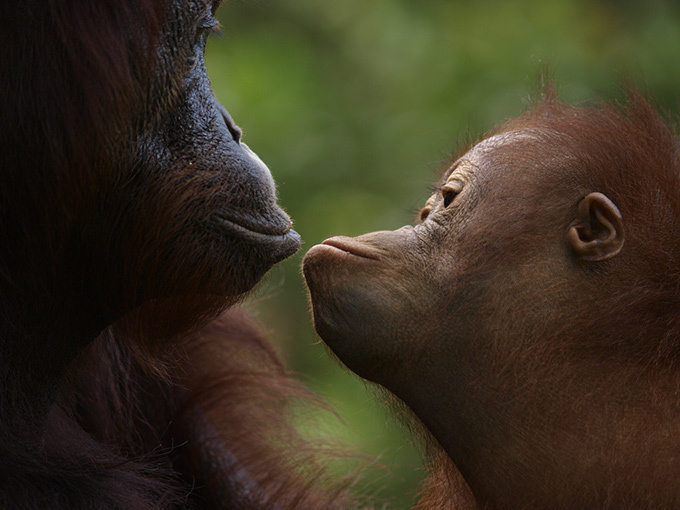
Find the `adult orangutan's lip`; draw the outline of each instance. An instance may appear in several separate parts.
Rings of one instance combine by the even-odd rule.
[[[221,232],[252,244],[271,250],[274,258],[281,259],[292,255],[301,245],[300,235],[292,229],[292,222],[282,211],[278,223],[272,223],[256,222],[244,217],[226,216],[223,212],[213,215],[213,223]]]
[[[223,226],[228,229],[233,229],[240,233],[247,232],[267,236],[278,236],[287,234],[292,228],[292,223],[289,217],[280,208],[276,208],[269,215],[253,218],[248,215],[238,213],[238,211],[219,211],[214,215],[215,223]]]
[[[328,246],[342,251],[348,254],[367,259],[378,260],[379,258],[379,250],[364,243],[358,242],[354,238],[342,236],[335,236],[323,241],[322,245]]]

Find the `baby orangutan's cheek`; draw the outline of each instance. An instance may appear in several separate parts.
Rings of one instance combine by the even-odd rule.
[[[344,364],[363,377],[378,382],[386,370],[393,371],[400,365],[406,351],[410,350],[405,344],[413,340],[414,323],[413,318],[416,304],[404,284],[404,278],[384,267],[379,267],[376,263],[373,268],[361,267],[348,268],[346,264],[318,264],[314,260],[314,253],[309,253],[313,256],[305,258],[304,271],[311,296],[315,327],[319,335]]]

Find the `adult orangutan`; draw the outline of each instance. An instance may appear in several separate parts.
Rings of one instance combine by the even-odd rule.
[[[307,508],[346,507],[342,497],[311,482],[323,478],[305,446],[284,419],[288,397],[300,395],[271,349],[239,310],[223,311],[251,289],[272,265],[295,252],[301,243],[287,215],[276,205],[276,188],[267,167],[241,141],[241,132],[212,94],[203,59],[207,35],[217,24],[214,14],[220,0],[16,0],[0,5],[0,315],[0,508]]]
[[[387,388],[411,409],[447,455],[435,458],[431,489],[420,504],[427,508],[467,507],[507,508],[680,508],[680,399],[680,145],[674,131],[637,92],[629,92],[627,106],[599,104],[578,108],[563,105],[549,89],[543,100],[527,113],[504,124],[453,162],[422,211],[417,226],[371,233],[354,238],[333,237],[310,249],[304,260],[304,272],[311,294],[316,329],[325,342],[352,371]]]

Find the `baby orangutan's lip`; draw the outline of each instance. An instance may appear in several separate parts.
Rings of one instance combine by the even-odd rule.
[[[380,253],[377,248],[362,242],[358,242],[355,238],[343,236],[335,236],[323,241],[321,245],[329,246],[342,251],[348,254],[367,259],[378,260]]]

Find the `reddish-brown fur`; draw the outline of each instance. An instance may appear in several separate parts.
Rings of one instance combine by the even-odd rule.
[[[563,104],[549,86],[544,98],[527,113],[500,126],[488,138],[457,157],[420,216],[420,225],[391,232],[374,232],[356,238],[334,237],[309,251],[303,264],[311,295],[317,331],[346,365],[363,377],[383,385],[407,404],[432,435],[431,472],[421,508],[676,508],[680,503],[676,481],[680,473],[680,406],[677,395],[680,384],[680,144],[673,129],[638,92],[629,90],[626,106],[599,103],[576,107]]]
[[[289,377],[271,348],[243,312],[232,308],[274,263],[293,253],[300,244],[287,216],[276,206],[275,189],[267,170],[240,141],[240,132],[212,95],[203,62],[203,48],[218,2],[178,0],[31,0],[1,3],[0,10],[0,141],[0,508],[137,509],[168,508],[345,508],[350,506],[341,490],[327,481],[312,449],[285,419],[292,403],[309,396]]]

